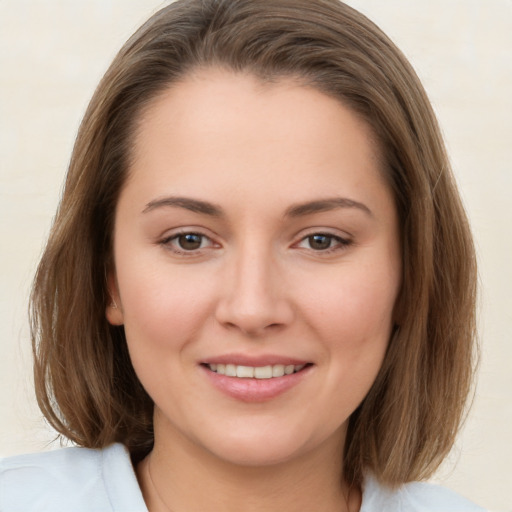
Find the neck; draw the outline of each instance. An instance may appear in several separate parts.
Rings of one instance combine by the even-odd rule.
[[[306,453],[291,460],[263,466],[253,466],[234,464],[219,458],[184,439],[169,442],[161,441],[157,435],[154,450],[136,468],[143,494],[150,512],[181,512],[193,510],[213,510],[254,512],[264,510],[270,512],[278,511],[299,512],[318,510],[325,512],[357,511],[360,506],[360,492],[344,484],[342,473],[342,443],[340,439],[329,440],[314,452]]]

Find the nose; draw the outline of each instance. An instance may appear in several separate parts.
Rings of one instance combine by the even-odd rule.
[[[275,331],[283,328],[292,322],[294,314],[293,308],[288,296],[283,276],[269,251],[247,248],[235,257],[227,266],[221,296],[216,309],[216,319],[225,327],[238,330],[248,336],[255,337],[264,335],[270,331]]]

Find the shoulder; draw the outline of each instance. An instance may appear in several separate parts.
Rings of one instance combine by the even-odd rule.
[[[5,512],[67,512],[71,510],[75,512],[110,512],[128,510],[147,512],[142,498],[127,450],[121,444],[114,444],[102,450],[97,450],[82,448],[67,448],[43,453],[22,455],[8,458],[0,459],[0,511]]]
[[[363,490],[363,500],[361,512],[485,512],[485,510],[452,491],[439,485],[422,482],[415,482],[404,484],[396,489],[392,489],[382,486],[370,475],[366,475]]]

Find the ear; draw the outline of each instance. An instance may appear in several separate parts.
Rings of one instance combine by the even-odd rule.
[[[124,324],[124,316],[118,288],[117,279],[114,271],[109,271],[107,275],[107,287],[110,299],[106,307],[106,312],[105,312],[107,320],[111,325],[119,326]]]

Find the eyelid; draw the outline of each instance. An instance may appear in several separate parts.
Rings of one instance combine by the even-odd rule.
[[[299,241],[308,237],[319,234],[333,237],[348,241],[354,241],[354,235],[346,231],[342,230],[338,228],[321,226],[315,226],[300,230],[294,237],[294,238]]]
[[[209,233],[204,228],[193,226],[185,226],[166,231],[165,234],[159,237],[156,243],[172,253],[182,256],[191,257],[201,255],[209,249],[218,249],[223,245],[216,241],[216,236]],[[325,255],[346,249],[354,243],[353,237],[346,232],[341,233],[337,230],[330,228],[315,227],[302,230],[295,238],[296,241],[292,244],[292,248],[303,249],[309,252],[319,255]],[[189,250],[181,249],[173,243],[182,235],[194,234],[199,236],[208,241],[207,246]],[[322,235],[333,239],[336,243],[331,247],[324,249],[316,249],[299,246],[314,235]]]
[[[303,249],[318,255],[326,255],[334,252],[346,250],[350,246],[354,244],[354,240],[352,236],[347,233],[333,232],[333,228],[327,228],[315,227],[301,232],[297,237],[299,240],[292,245],[294,248]],[[333,246],[323,250],[319,249],[316,250],[312,248],[300,247],[301,244],[311,237],[317,235],[322,235],[333,239],[338,242],[338,243]]]
[[[216,249],[222,246],[214,240],[213,236],[205,233],[205,229],[192,226],[187,226],[185,227],[181,227],[174,230],[168,231],[157,240],[157,244],[163,247],[167,250],[175,254],[182,256],[191,257],[201,255],[206,250],[212,248]],[[176,240],[181,236],[186,235],[190,235],[193,234],[200,236],[204,239],[206,239],[210,242],[207,247],[203,247],[193,250],[189,250],[181,249],[172,243],[172,242]]]

